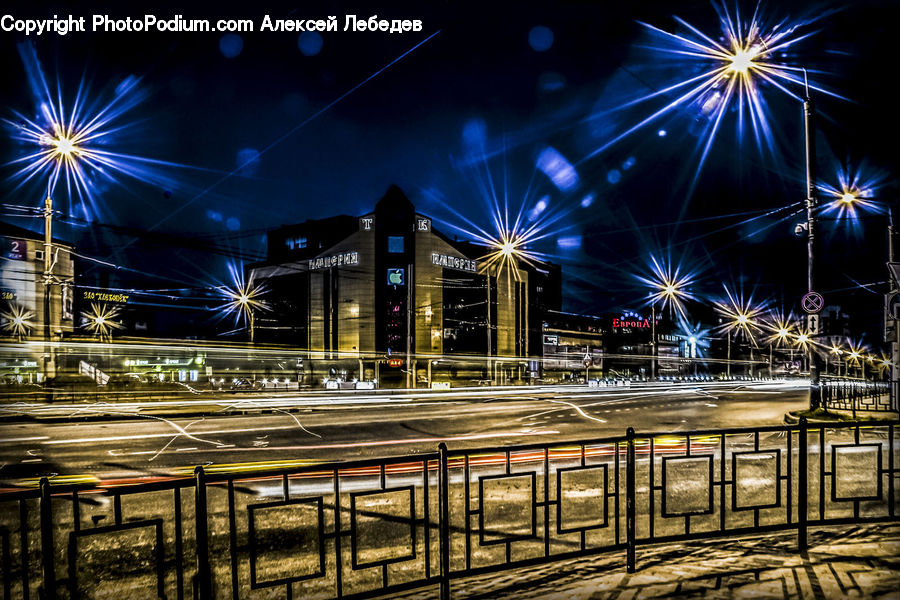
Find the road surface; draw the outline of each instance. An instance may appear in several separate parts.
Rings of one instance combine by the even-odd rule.
[[[629,425],[641,432],[781,424],[785,412],[807,407],[807,388],[804,382],[712,382],[699,384],[643,384],[628,388],[557,387],[451,391],[446,393],[342,394],[309,396],[291,395],[226,400],[205,409],[205,414],[192,414],[184,402],[154,411],[141,410],[143,416],[86,421],[8,422],[0,426],[0,480],[20,482],[47,474],[88,475],[106,480],[151,475],[188,474],[195,464],[235,465],[235,469],[328,460],[342,460],[432,451],[443,441],[452,449],[596,438],[623,434]],[[85,406],[57,407],[53,410],[85,415]],[[42,407],[18,408],[18,412],[40,411]]]

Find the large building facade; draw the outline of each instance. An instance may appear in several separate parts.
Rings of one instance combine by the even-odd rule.
[[[256,340],[291,344],[311,351],[311,358],[358,355],[417,356],[469,355],[507,357],[527,357],[541,349],[532,347],[535,331],[540,332],[540,318],[537,311],[560,301],[559,268],[553,265],[532,266],[522,263],[501,268],[487,258],[494,249],[452,239],[438,231],[431,218],[418,212],[400,189],[393,185],[369,213],[359,216],[340,216],[281,227],[268,233],[268,260],[251,266],[248,273],[256,285],[265,286],[269,310],[256,315]]]

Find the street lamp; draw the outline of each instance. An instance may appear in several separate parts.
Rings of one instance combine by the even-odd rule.
[[[804,78],[805,97],[803,105],[804,117],[805,151],[807,195],[806,203],[807,213],[806,231],[807,235],[807,267],[808,293],[813,294],[815,281],[816,219],[816,211],[818,203],[816,190],[815,153],[815,133],[814,124],[815,110],[810,95],[807,71],[803,68]],[[817,361],[818,355],[810,343],[807,350],[810,378],[810,407],[814,409],[819,407],[821,400],[820,379]],[[818,334],[814,330],[811,334]]]
[[[662,310],[667,310],[671,313],[676,313],[683,319],[687,319],[685,302],[696,298],[689,289],[694,282],[696,276],[692,273],[683,271],[681,265],[673,266],[671,262],[659,259],[651,255],[650,262],[651,274],[647,277],[637,276],[638,280],[651,289],[646,299],[651,309],[651,345],[652,349],[651,368],[651,379],[656,379],[658,356],[658,340],[656,328],[657,314],[656,309],[658,302]]]
[[[766,326],[771,332],[767,338],[769,346],[769,374],[772,378],[772,368],[774,360],[774,346],[783,347],[790,337],[793,326],[791,323],[791,316],[785,317],[783,313],[774,311],[769,316],[769,321]]]
[[[713,304],[715,309],[725,320],[718,328],[727,332],[727,351],[726,376],[731,377],[731,346],[732,334],[745,336],[751,345],[751,362],[753,359],[752,352],[755,341],[754,333],[761,330],[760,324],[757,319],[764,310],[764,306],[754,304],[752,297],[744,300],[743,295],[735,294],[725,287],[727,297],[726,301],[718,301]]]
[[[841,356],[845,351],[837,344],[832,344],[832,345],[829,351],[830,354],[834,355],[837,362],[837,366],[836,373],[839,377],[841,373]],[[826,357],[826,373],[828,369],[827,364],[827,354]]]
[[[33,321],[34,313],[26,308],[18,304],[12,304],[9,310],[0,314],[5,321],[3,326],[4,330],[15,336],[19,342],[23,341],[33,326]]]
[[[101,343],[105,339],[111,342],[111,335],[113,330],[122,329],[123,325],[114,319],[119,315],[120,311],[118,307],[102,304],[92,303],[90,311],[84,315],[87,319],[86,328],[97,336]]]
[[[269,310],[268,304],[259,297],[267,291],[264,287],[254,285],[252,278],[244,283],[239,276],[235,277],[234,287],[222,286],[217,289],[225,297],[226,303],[219,308],[225,315],[234,314],[237,322],[243,317],[248,322],[249,337],[252,344],[255,339],[255,311],[260,310]]]

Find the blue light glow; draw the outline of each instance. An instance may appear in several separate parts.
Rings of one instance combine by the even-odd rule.
[[[592,194],[587,194],[581,201],[581,206],[585,208],[588,208],[594,201],[594,195]]]
[[[606,178],[608,183],[612,184],[616,184],[620,181],[622,176],[620,171],[616,169],[611,169],[613,170],[608,171]]]
[[[660,129],[659,131],[658,129],[657,135],[660,137],[664,137],[667,135],[667,131],[664,129]]]
[[[554,40],[554,34],[547,26],[535,26],[529,31],[528,40],[532,49],[538,52],[544,52],[552,47]]]
[[[636,161],[635,157],[631,156],[630,156],[623,162],[622,167],[623,170],[628,170],[633,167],[636,163]]]
[[[260,165],[260,155],[259,151],[253,148],[243,148],[237,152],[236,159],[236,168],[243,176],[254,176],[258,173]]]
[[[562,191],[570,191],[578,185],[579,180],[577,172],[571,163],[561,154],[555,149],[548,146],[539,154],[536,163],[537,168],[550,178],[556,187]]]
[[[466,122],[462,131],[462,139],[465,145],[471,150],[476,149],[483,152],[487,136],[487,127],[485,121],[479,118],[475,118]]]
[[[555,72],[550,72],[544,73],[539,77],[539,87],[542,91],[549,92],[557,91],[562,89],[565,87],[566,81],[564,76]]]
[[[557,238],[557,245],[559,248],[568,250],[573,249],[580,248],[582,245],[582,236],[567,236]]]
[[[243,39],[237,34],[230,33],[222,36],[219,41],[219,48],[224,57],[229,58],[234,58],[241,54],[243,47]]]
[[[319,54],[323,46],[323,39],[320,33],[313,31],[305,31],[298,36],[298,48],[303,55],[309,57],[314,56]]]

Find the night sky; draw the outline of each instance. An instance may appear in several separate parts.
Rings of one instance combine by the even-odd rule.
[[[0,33],[2,116],[15,123],[14,110],[33,118],[37,111],[21,56],[23,42],[32,45],[52,86],[58,79],[69,102],[81,81],[102,104],[128,76],[141,78],[135,92],[144,99],[112,123],[127,126],[108,140],[116,152],[168,161],[148,183],[124,176],[98,185],[95,204],[86,211],[68,204],[64,188],[55,193],[57,204],[72,215],[58,223],[59,236],[77,243],[81,252],[155,277],[95,267],[86,275],[117,285],[198,288],[227,283],[227,263],[251,262],[265,256],[264,231],[280,225],[339,214],[364,214],[394,182],[447,234],[464,237],[477,226],[493,234],[491,189],[527,221],[543,198],[544,213],[534,217],[547,235],[529,246],[563,265],[566,309],[595,313],[639,304],[644,292],[633,275],[647,272],[649,254],[666,255],[699,272],[695,292],[704,297],[722,295],[722,282],[789,310],[805,289],[805,242],[791,234],[800,217],[778,220],[788,213],[762,214],[805,199],[801,103],[770,87],[760,90],[768,102],[775,149],[759,149],[749,136],[737,140],[735,111],[727,111],[702,171],[697,170],[704,121],[694,106],[681,107],[593,156],[594,151],[674,98],[670,95],[627,109],[613,110],[637,96],[660,90],[696,73],[696,65],[655,55],[642,21],[668,31],[682,31],[673,14],[718,37],[717,13],[709,2],[573,2],[533,4],[494,2],[343,3],[314,1],[278,6],[253,3],[115,5],[4,3],[1,13],[21,18],[105,14],[120,18],[151,13],[161,18],[250,18],[258,28],[263,18],[338,18],[338,31],[312,35],[293,32],[215,33],[74,33],[65,36]],[[879,182],[874,196],[883,204],[896,198],[894,143],[900,133],[892,93],[896,42],[890,29],[900,18],[900,3],[856,1],[840,4],[772,2],[759,8],[768,21],[822,19],[801,29],[816,34],[796,44],[783,60],[819,71],[811,79],[847,100],[814,93],[819,114],[817,144],[819,180],[835,186],[841,165]],[[852,309],[877,343],[884,285],[861,289],[858,285],[886,281],[885,215],[863,215],[857,222],[826,216],[822,223],[819,287],[829,301]],[[422,33],[341,32],[346,14],[422,20]],[[578,181],[561,186],[534,166],[550,147],[573,166]],[[37,206],[42,198],[41,184],[32,182],[3,195],[6,204]],[[4,220],[39,231],[41,222],[4,213]],[[28,150],[13,142],[2,146],[4,163]],[[4,190],[14,190],[14,167],[4,167]],[[756,6],[739,2],[742,15]]]

